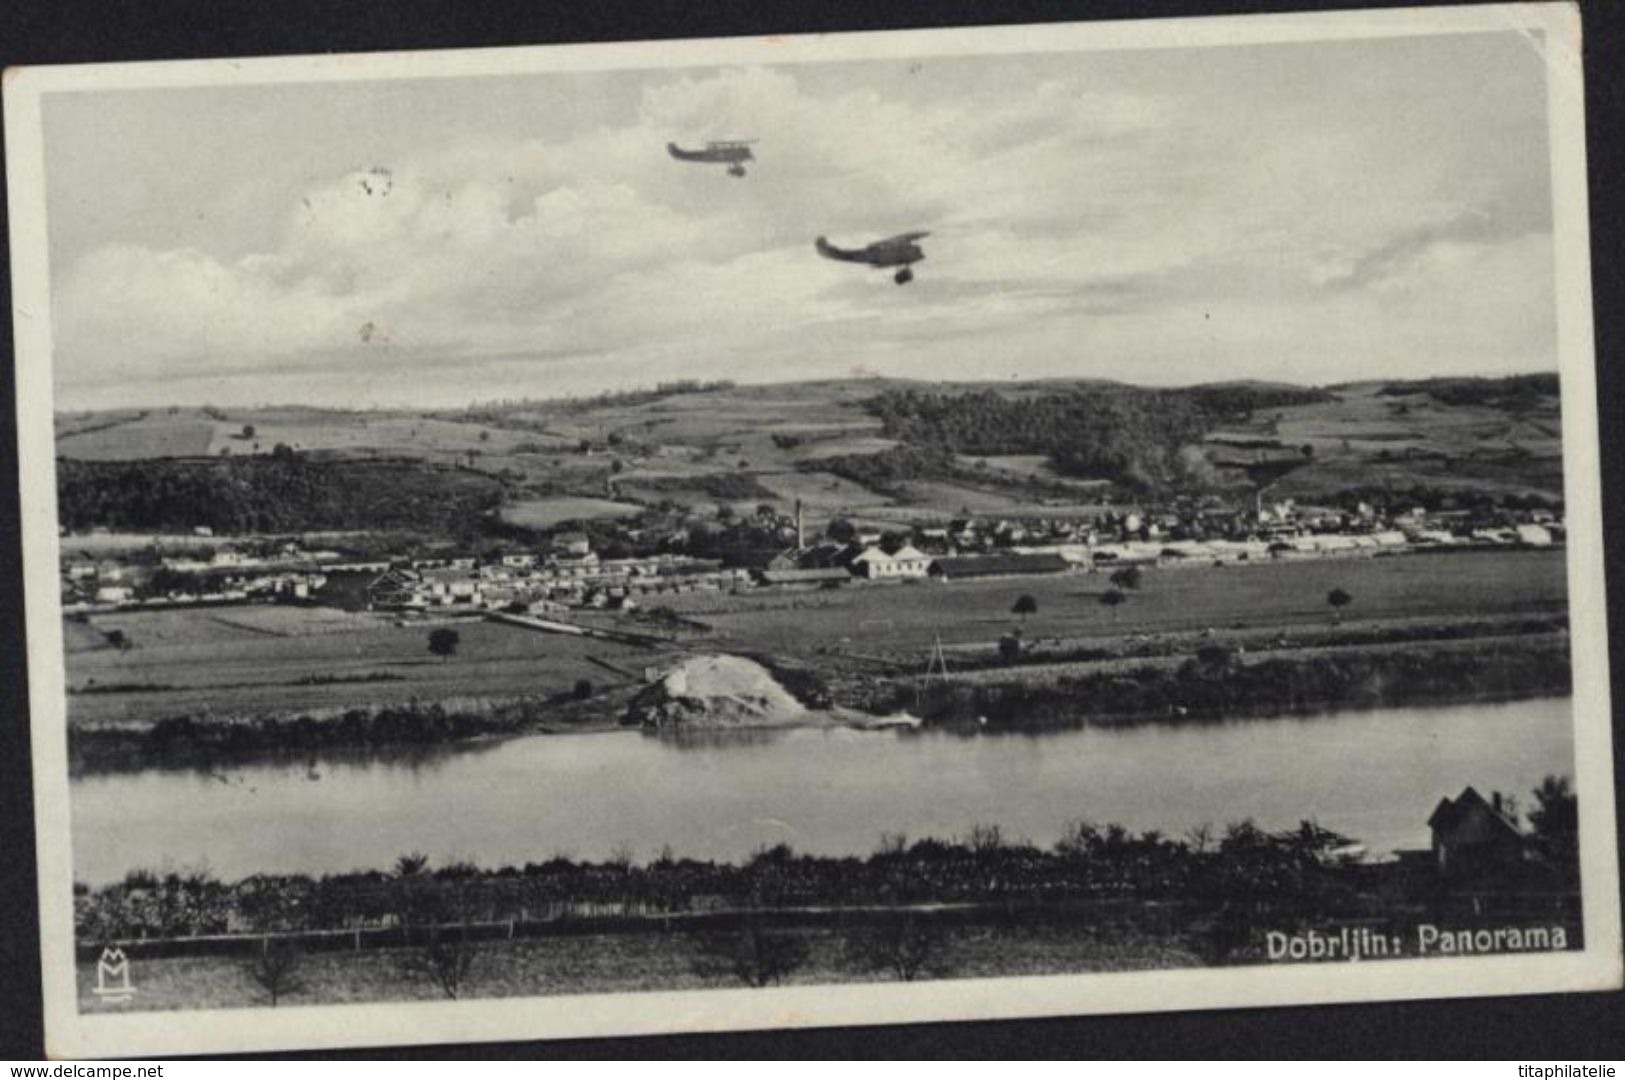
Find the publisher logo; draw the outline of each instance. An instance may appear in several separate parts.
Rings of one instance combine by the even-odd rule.
[[[129,962],[124,952],[116,947],[105,948],[97,962],[95,987],[92,992],[103,1000],[114,1003],[128,1002],[137,990],[131,985]]]

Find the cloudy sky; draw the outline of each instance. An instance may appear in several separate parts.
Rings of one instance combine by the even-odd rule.
[[[47,95],[45,123],[58,400],[65,409],[179,403],[437,404],[625,388],[683,376],[761,381],[870,373],[923,378],[1104,377],[1161,385],[1247,377],[1329,383],[1367,375],[1488,374],[1556,367],[1543,60],[1524,35],[1501,33],[1329,43],[185,89]],[[814,235],[853,245],[913,228],[933,231],[915,283],[899,289],[883,271],[818,259]],[[755,136],[758,161],[745,179],[667,158],[665,143]]]

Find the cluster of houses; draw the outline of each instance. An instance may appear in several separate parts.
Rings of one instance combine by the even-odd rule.
[[[800,544],[770,556],[757,569],[757,582],[764,585],[820,585],[853,580],[960,579],[1112,569],[1125,566],[1195,567],[1319,558],[1358,557],[1445,546],[1501,546],[1546,547],[1563,540],[1563,526],[1547,511],[1531,511],[1522,520],[1488,524],[1470,522],[1466,515],[1409,509],[1386,520],[1363,505],[1353,512],[1301,508],[1289,500],[1260,507],[1240,525],[1232,515],[1216,527],[1194,527],[1189,515],[1130,510],[1083,521],[1064,519],[960,519],[943,526],[915,528],[907,537],[857,530],[847,543]]]
[[[915,528],[906,534],[854,529],[842,539],[805,543],[798,505],[791,547],[729,562],[670,552],[627,558],[601,558],[584,532],[562,531],[543,550],[514,552],[483,558],[462,554],[410,559],[358,561],[333,551],[304,551],[294,542],[256,556],[222,545],[206,555],[163,556],[155,566],[133,566],[115,559],[66,558],[62,569],[62,599],[68,613],[121,607],[258,601],[317,602],[359,610],[496,610],[540,615],[574,608],[630,609],[654,595],[763,587],[818,588],[857,582],[944,581],[1099,570],[1128,566],[1194,567],[1304,559],[1370,556],[1444,546],[1548,546],[1563,541],[1563,525],[1550,511],[1532,510],[1486,522],[1461,513],[1408,509],[1382,516],[1361,505],[1351,512],[1300,507],[1289,500],[1258,506],[1249,514],[1202,521],[1203,510],[1181,515],[1129,509],[1088,520],[1059,518],[965,519]]]
[[[303,601],[314,599],[331,573],[345,568],[345,556],[333,551],[306,552],[290,542],[269,555],[252,555],[226,546],[215,549],[208,557],[186,554],[159,557],[155,565],[133,564],[114,558],[65,557],[61,574],[61,600],[67,613],[116,607],[209,604],[270,600]]]
[[[1550,510],[1500,511],[1491,516],[1466,510],[1431,510],[1409,506],[1385,515],[1363,502],[1351,510],[1301,505],[1289,498],[1266,503],[1261,499],[1246,513],[1220,501],[1178,511],[1130,509],[1104,513],[1089,519],[960,519],[941,527],[916,529],[914,543],[936,554],[970,554],[1012,549],[1086,547],[1092,549],[1163,547],[1171,543],[1207,542],[1220,551],[1239,543],[1263,550],[1278,542],[1333,540],[1326,548],[1336,549],[1335,537],[1357,542],[1362,537],[1400,537],[1410,545],[1492,544],[1546,546],[1563,539],[1563,524]]]
[[[720,561],[665,554],[637,558],[603,559],[590,549],[588,538],[577,532],[557,535],[551,551],[511,553],[484,560],[460,556],[441,559],[420,559],[332,577],[319,598],[336,606],[384,610],[498,610],[539,615],[575,608],[630,610],[650,596],[737,589],[752,584],[748,569],[724,567]]]

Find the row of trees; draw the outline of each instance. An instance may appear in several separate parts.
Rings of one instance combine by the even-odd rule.
[[[780,984],[809,964],[813,935],[795,928],[775,925],[760,916],[746,916],[738,929],[690,936],[688,968],[699,979],[762,988]],[[944,977],[954,971],[950,931],[943,921],[911,911],[880,913],[842,932],[838,963],[855,974],[888,977],[910,982],[922,977]],[[478,940],[466,926],[428,929],[424,941],[395,952],[395,968],[405,980],[426,986],[430,992],[452,1000],[460,999],[475,981],[486,974],[500,947]],[[271,1007],[308,991],[307,973],[312,957],[294,938],[265,936],[240,966]]]
[[[1423,393],[1446,405],[1492,405],[1516,411],[1533,407],[1545,399],[1556,401],[1560,394],[1559,377],[1556,372],[1550,372],[1492,378],[1480,377],[1445,377],[1388,383],[1378,392],[1384,395],[1399,396]]]
[[[69,733],[69,752],[77,765],[92,766],[110,762],[117,766],[146,761],[203,763],[267,752],[401,744],[431,745],[481,736],[515,734],[547,719],[559,703],[581,693],[579,687],[547,696],[540,695],[469,703],[450,708],[438,702],[413,701],[352,707],[337,715],[261,715],[251,718],[180,715],[159,719],[149,728],[73,728]],[[393,681],[376,674],[357,678],[356,682]]]
[[[1370,916],[1374,909],[1365,877],[1347,875],[1339,853],[1352,839],[1312,821],[1275,834],[1246,821],[1219,831],[1203,825],[1178,838],[1079,821],[1049,851],[1007,841],[997,826],[978,826],[956,843],[888,836],[868,859],[821,859],[796,855],[783,845],[762,851],[738,868],[662,858],[640,869],[626,855],[602,864],[526,867],[525,876],[571,876],[617,881],[624,890],[650,875],[679,872],[739,875],[738,916],[687,932],[690,971],[703,979],[761,987],[780,983],[808,964],[820,931],[796,924],[784,907],[806,902],[809,877],[823,883],[822,893],[851,894],[835,880],[854,875],[864,882],[863,901],[884,905],[840,920],[835,951],[824,956],[851,971],[908,980],[951,973],[955,966],[956,925],[974,914],[948,915],[934,905],[968,885],[975,891],[1020,894],[1051,906],[1022,908],[1024,927],[1072,919],[1059,883],[1083,877],[1094,899],[1175,899],[1184,913],[1171,930],[1210,963],[1222,963],[1254,946],[1257,923]],[[477,930],[514,879],[457,863],[432,871],[422,854],[402,855],[388,874],[367,875],[365,912],[387,914],[401,930],[403,944],[389,952],[402,976],[455,1000],[505,948]],[[290,932],[308,928],[323,909],[309,901],[327,882],[257,876],[228,889],[204,875],[170,876],[134,875],[122,886],[80,899],[79,937],[91,941],[115,937],[87,920],[88,909],[114,892],[164,907],[176,918],[204,918],[227,895],[241,918],[264,935],[241,965],[272,1005],[303,990],[308,955]],[[1541,860],[1536,871],[1573,888],[1578,864],[1577,801],[1566,777],[1548,776],[1533,793],[1528,842]]]
[[[797,854],[784,844],[768,848],[739,863],[679,859],[667,852],[639,866],[627,852],[599,863],[562,858],[491,870],[457,862],[433,870],[421,855],[404,856],[389,870],[324,876],[259,875],[228,885],[204,873],[130,873],[122,883],[76,891],[77,939],[83,943],[218,934],[246,926],[263,935],[395,926],[410,944],[424,944],[431,929],[590,916],[659,917],[683,913],[892,908],[1020,901],[1054,903],[1114,898],[1219,903],[1254,897],[1324,915],[1334,896],[1351,897],[1358,884],[1331,855],[1350,840],[1312,822],[1281,833],[1268,832],[1245,820],[1217,832],[1207,826],[1178,837],[1086,822],[1075,822],[1051,848],[1007,838],[997,826],[984,825],[955,840],[886,838],[871,855],[838,857]],[[1528,823],[1539,853],[1559,864],[1577,859],[1575,798],[1565,778],[1553,777],[1536,789]]]
[[[1516,700],[1533,696],[1567,694],[1572,690],[1567,646],[1565,642],[1521,639],[1473,651],[1411,642],[1355,653],[1270,656],[1244,665],[1232,652],[1225,663],[1205,663],[1197,655],[1175,669],[1158,666],[1061,676],[1043,684],[1016,676],[1005,682],[943,682],[919,688],[912,678],[892,680],[876,688],[863,704],[875,713],[909,709],[936,726],[1022,731],[1074,728],[1094,723],[1121,723],[1250,715],[1274,715],[1472,699]],[[1018,657],[1004,653],[1007,664]]]

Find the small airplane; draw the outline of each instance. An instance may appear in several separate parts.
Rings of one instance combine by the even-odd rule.
[[[746,176],[743,162],[755,160],[750,147],[756,140],[727,140],[711,141],[701,150],[685,150],[673,143],[667,144],[668,153],[677,160],[728,165],[727,174],[737,177]]]
[[[931,234],[926,231],[913,231],[872,243],[860,249],[842,249],[831,244],[822,235],[815,240],[815,247],[819,254],[832,260],[865,263],[878,268],[900,267],[892,277],[898,285],[905,285],[914,278],[910,265],[926,258],[917,242]]]

